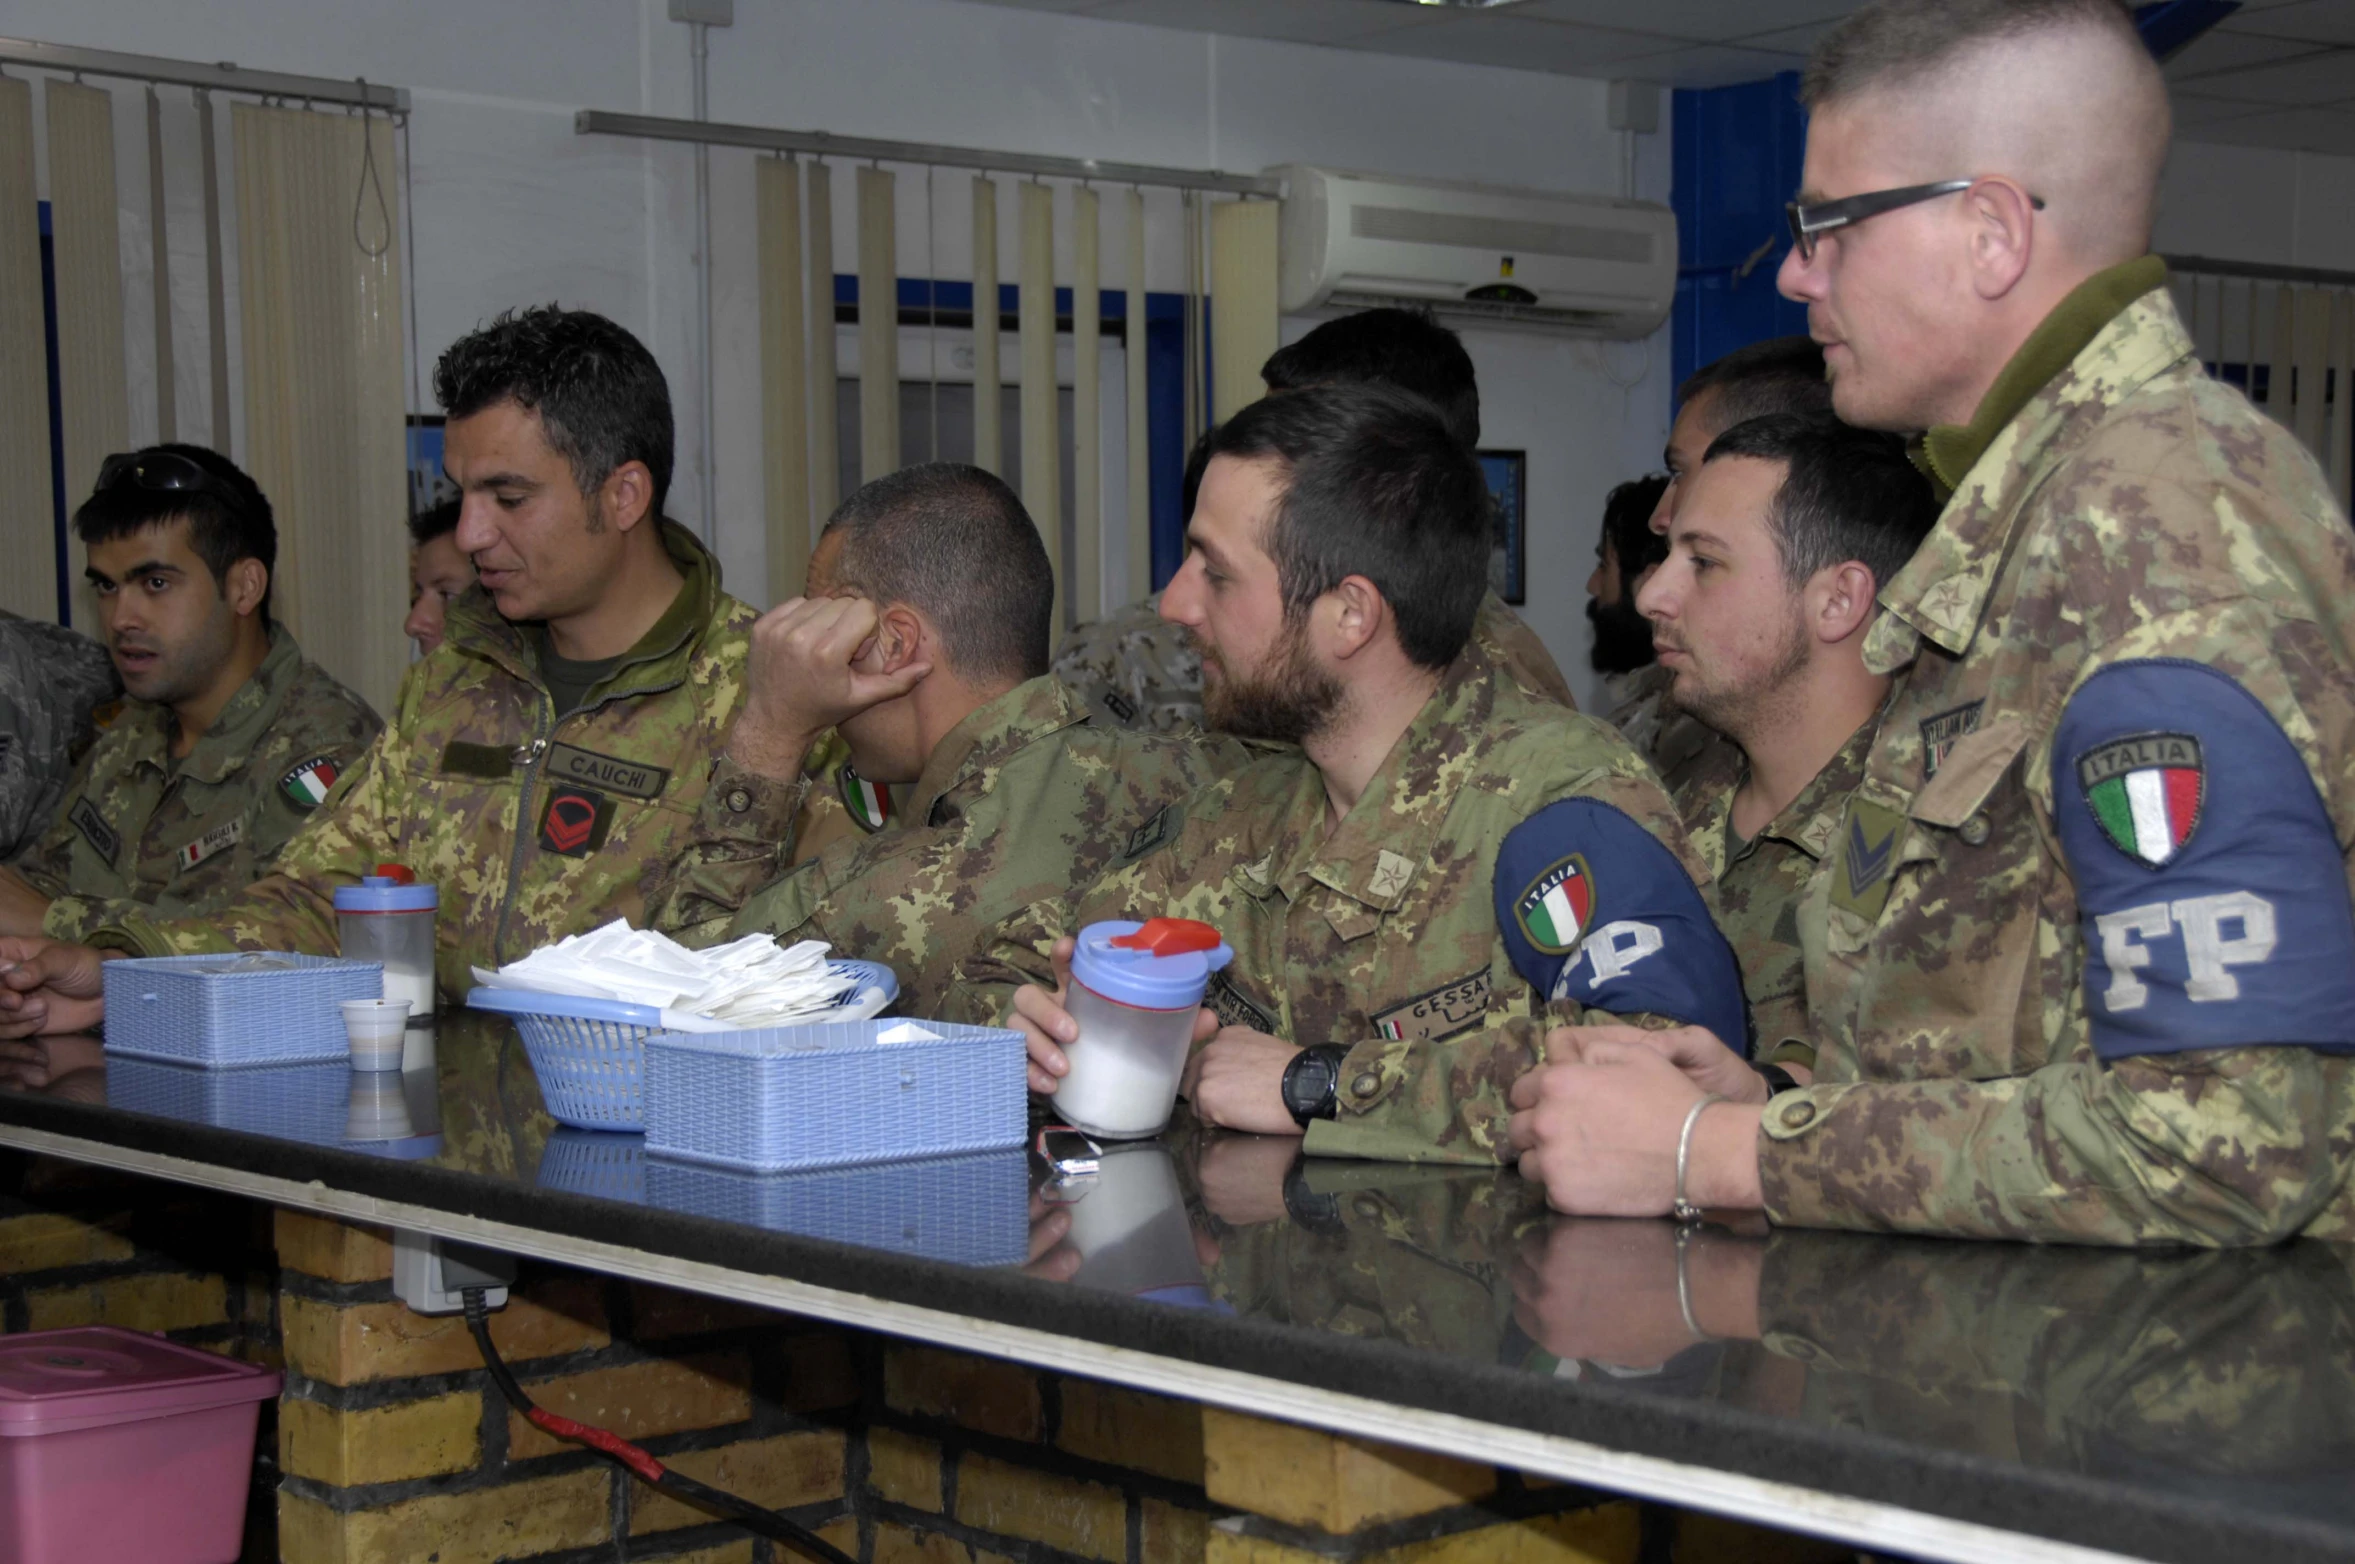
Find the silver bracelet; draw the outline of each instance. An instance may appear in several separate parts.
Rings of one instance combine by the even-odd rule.
[[[1675,1186],[1671,1214],[1679,1222],[1690,1224],[1702,1220],[1703,1210],[1688,1199],[1686,1191],[1690,1148],[1695,1127],[1705,1108],[1726,1100],[1719,1094],[1708,1094],[1696,1101],[1688,1112],[1679,1135],[1676,1157]]]

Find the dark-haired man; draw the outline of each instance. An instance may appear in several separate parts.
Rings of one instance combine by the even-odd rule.
[[[841,953],[891,965],[910,1014],[934,1014],[958,964],[1019,909],[1093,881],[1144,821],[1241,760],[1240,746],[1192,735],[1137,733],[1097,720],[1046,667],[1054,582],[1035,524],[1004,482],[972,466],[931,464],[888,475],[856,491],[831,517],[811,559],[807,595],[770,610],[754,628],[746,699],[714,786],[748,772],[775,781],[776,817],[739,816],[727,822],[739,850],[773,876],[796,856],[789,820],[810,748],[829,727],[841,734],[858,778],[875,786],[910,785],[911,810],[900,828],[837,843],[797,864],[739,908],[732,901],[745,876],[735,863],[711,895],[700,884],[724,844],[700,842],[665,922],[732,937],[752,932],[828,940]]]
[[[1821,348],[1806,337],[1778,337],[1742,346],[1699,368],[1677,388],[1677,408],[1663,456],[1668,481],[1648,518],[1651,531],[1665,539],[1676,507],[1682,478],[1699,469],[1706,451],[1723,431],[1752,418],[1779,413],[1802,414],[1829,411],[1831,399]],[[1634,743],[1674,791],[1711,745],[1711,735],[1702,725],[1677,713],[1665,702],[1670,672],[1655,662],[1626,680],[1613,696],[1605,717]]]
[[[1681,1136],[1688,1203],[1762,1210],[1778,1222],[2043,1241],[2235,1245],[2355,1234],[2355,671],[2355,540],[2313,461],[2291,434],[2205,374],[2148,246],[2170,126],[2166,84],[2120,0],[1875,0],[1826,33],[1802,86],[1812,117],[1782,291],[1806,302],[1847,421],[1924,435],[1921,458],[1951,497],[1926,541],[1884,589],[1864,661],[1896,682],[1802,919],[1815,1083],[1778,1095],[1695,1063],[1689,1032],[1636,1046],[1545,1103],[1562,1132],[1541,1170],[1555,1204],[1602,1214],[1658,1214],[1676,1201]]]
[[[1670,801],[1633,751],[1610,729],[1501,679],[1471,630],[1485,588],[1488,500],[1478,465],[1426,402],[1384,385],[1330,385],[1265,398],[1216,430],[1185,560],[1162,606],[1201,645],[1211,726],[1281,745],[1139,828],[1108,875],[1076,896],[1030,908],[961,973],[951,1016],[994,1020],[1008,1010],[1029,1039],[1033,1090],[1053,1093],[1077,1029],[1065,1007],[1071,932],[1099,919],[1167,915],[1212,923],[1236,952],[1202,1015],[1184,1089],[1206,1122],[1264,1133],[1308,1133],[1311,1152],[1486,1162],[1502,1155],[1508,1085],[1538,1058],[1537,1015],[1713,1016],[1740,1028],[1739,976],[1709,917]],[[1513,891],[1498,901],[1499,860],[1511,866]]]
[[[1269,357],[1260,373],[1271,396],[1325,384],[1380,384],[1397,386],[1431,401],[1453,436],[1470,452],[1479,445],[1480,411],[1475,369],[1457,334],[1436,322],[1427,311],[1378,308],[1331,320]],[[1055,657],[1054,671],[1080,692],[1084,702],[1108,720],[1133,728],[1172,731],[1202,723],[1202,664],[1177,627],[1159,612],[1158,593],[1072,631]],[[1492,591],[1483,592],[1472,633],[1494,664],[1533,694],[1575,709],[1575,699],[1544,642]],[[1185,511],[1190,520],[1201,447],[1189,460]],[[1482,560],[1489,558],[1490,543],[1481,541]]]
[[[1651,625],[1635,606],[1636,593],[1651,570],[1667,555],[1666,537],[1651,530],[1650,520],[1671,480],[1662,474],[1617,484],[1606,497],[1595,567],[1588,578],[1586,611],[1593,637],[1589,663],[1602,678],[1607,709],[1614,709],[1632,696],[1631,681],[1656,665]],[[1622,730],[1641,751],[1649,737]]]
[[[174,918],[208,913],[272,870],[340,774],[356,766],[381,725],[365,702],[303,656],[293,636],[268,615],[277,544],[274,515],[259,487],[227,457],[193,445],[164,445],[112,457],[74,518],[107,647],[131,702],[87,754],[45,834],[0,882],[0,935],[76,938],[110,918],[141,912]]]
[[[621,326],[591,313],[544,306],[501,316],[448,348],[435,368],[435,393],[446,412],[445,465],[463,495],[456,540],[477,566],[480,582],[449,605],[445,643],[405,676],[392,723],[267,877],[201,919],[118,918],[92,933],[94,943],[144,954],[241,948],[336,949],[332,894],[385,860],[442,887],[436,971],[445,992],[463,992],[471,965],[500,965],[554,939],[617,918],[644,921],[700,813],[744,812],[753,805],[749,785],[716,795],[707,783],[740,699],[751,608],[721,591],[717,564],[691,535],[661,515],[672,467],[673,427],[666,383],[650,352]],[[70,1029],[89,1020],[98,996],[97,953],[84,947],[0,945],[8,993],[0,995],[0,1032]]]
[[[409,524],[412,544],[410,609],[403,628],[417,646],[420,657],[432,653],[442,642],[448,605],[476,582],[473,562],[456,541],[462,503],[453,497],[411,517]]]

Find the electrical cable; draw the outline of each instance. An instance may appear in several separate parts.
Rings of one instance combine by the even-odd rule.
[[[466,1288],[462,1293],[465,1320],[495,1385],[512,1408],[534,1426],[555,1437],[584,1444],[627,1469],[654,1489],[720,1515],[752,1532],[828,1564],[857,1564],[856,1560],[796,1522],[756,1504],[673,1471],[648,1452],[608,1430],[577,1422],[537,1406],[523,1389],[491,1340],[483,1288]]]

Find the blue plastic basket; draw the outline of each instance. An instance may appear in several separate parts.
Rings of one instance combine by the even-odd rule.
[[[662,1209],[972,1267],[1019,1265],[1028,1260],[1028,1156],[1018,1148],[959,1156],[782,1173],[752,1174],[654,1156],[644,1162],[645,1202]]]
[[[646,1204],[647,1175],[644,1136],[566,1128],[552,1130],[539,1163],[536,1182],[541,1187],[637,1204]]]
[[[943,1156],[1022,1145],[1026,1138],[1025,1047],[1017,1031],[925,1021],[916,1024],[936,1035],[928,1040],[882,1044],[877,1034],[904,1022],[868,1020],[711,1034],[662,1033],[646,1040],[645,1119],[649,1154],[764,1172]]]
[[[270,951],[120,960],[104,964],[105,1048],[110,1055],[222,1067],[235,1067],[349,1059],[349,1045],[339,1006],[347,1000],[382,997],[382,964]]]
[[[345,1137],[352,1072],[343,1061],[266,1066],[229,1071],[129,1056],[109,1060],[105,1076],[109,1107],[317,1145],[339,1145]]]
[[[563,1124],[591,1130],[637,1131],[645,1128],[641,1085],[646,1039],[662,1030],[661,1011],[655,1007],[527,990],[477,987],[468,994],[468,1007],[509,1016],[517,1026],[550,1114]],[[846,1006],[879,987],[889,999],[897,996],[899,985],[888,967],[871,962],[839,960],[828,963],[833,971],[857,980],[843,1002]]]

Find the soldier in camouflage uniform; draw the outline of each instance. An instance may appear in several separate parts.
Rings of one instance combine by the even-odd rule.
[[[1479,469],[1424,406],[1386,386],[1321,387],[1266,399],[1222,426],[1169,605],[1205,644],[1214,728],[1303,745],[1266,754],[1138,829],[1109,875],[1076,896],[1031,907],[959,975],[950,1017],[995,1020],[1009,1005],[1031,1041],[1033,1090],[1052,1092],[1076,1031],[1060,1000],[1069,932],[1098,920],[1170,915],[1214,924],[1236,955],[1215,985],[1185,1089],[1205,1121],[1265,1133],[1307,1133],[1310,1152],[1492,1162],[1505,1126],[1504,1089],[1537,1058],[1535,1016],[1552,1001],[1569,1017],[1606,998],[1619,1015],[1739,1013],[1738,974],[1712,927],[1668,798],[1631,750],[1603,725],[1527,695],[1468,640],[1485,566],[1471,547],[1487,524]],[[1647,920],[1601,943],[1607,960],[1567,971],[1579,927]],[[1531,907],[1550,898],[1564,906],[1534,943],[1552,959],[1531,961]],[[1501,858],[1522,864],[1501,918],[1492,882]]]
[[[1955,491],[1929,540],[1885,590],[1865,661],[1899,677],[1863,775],[1801,917],[1817,1083],[1765,1104],[1684,1032],[1652,1039],[1686,1074],[1633,1034],[1603,1039],[1606,1057],[1531,1081],[1515,1138],[1559,1205],[1629,1215],[1668,1207],[1680,1126],[1692,1125],[1691,1199],[1764,1209],[1779,1222],[2084,1242],[2242,1244],[2355,1230],[2355,1108],[2345,1054],[2355,1046],[2355,922],[2344,843],[2355,838],[2355,544],[2313,461],[2289,433],[2205,375],[2151,257],[2113,261],[2147,241],[2168,117],[2164,85],[2121,7],[2089,0],[1903,6],[1882,0],[1828,34],[1810,71],[1809,191],[1783,281],[1830,338],[1841,415],[1878,426],[1930,426],[1922,458]],[[1919,188],[1931,160],[1976,182]],[[1886,188],[1905,196],[1865,211],[1836,201]],[[1938,315],[1937,353],[1907,333]],[[1743,1098],[1706,1112],[1705,1090]]]
[[[144,912],[172,918],[207,913],[268,872],[341,773],[356,765],[381,725],[368,705],[303,656],[292,635],[268,618],[277,536],[269,502],[252,480],[225,457],[199,447],[173,445],[113,457],[75,518],[108,643],[132,701],[87,754],[43,836],[15,867],[22,882],[0,884],[0,933],[78,940],[99,923]]]
[[[719,786],[743,772],[790,778],[812,735],[831,727],[850,751],[857,778],[879,785],[910,784],[914,807],[902,825],[834,845],[784,871],[795,850],[789,821],[750,814],[725,818],[726,838],[695,842],[661,921],[695,943],[756,932],[829,941],[841,954],[888,964],[899,978],[902,1011],[929,1016],[944,998],[955,967],[1018,909],[1093,881],[1142,822],[1241,759],[1240,747],[1191,735],[1140,734],[1096,721],[1045,668],[1053,579],[1037,528],[1007,485],[977,468],[932,463],[868,483],[832,516],[810,563],[810,596],[775,608],[755,630],[746,707],[731,736]],[[746,902],[747,862],[769,883]],[[775,792],[779,810],[796,803],[786,788]]]
[[[98,714],[121,695],[121,682],[102,644],[64,627],[0,612],[0,863],[8,862],[35,842],[53,819],[66,785],[95,736]]]
[[[642,923],[663,896],[672,863],[710,817],[758,808],[756,780],[711,788],[712,767],[740,704],[751,609],[721,590],[718,565],[690,534],[659,516],[673,453],[668,392],[651,354],[619,326],[592,314],[546,307],[502,317],[448,349],[436,370],[436,393],[449,414],[446,463],[465,496],[459,539],[480,570],[480,584],[450,604],[444,644],[404,678],[392,723],[282,856],[277,871],[202,919],[125,918],[93,932],[94,943],[143,954],[253,947],[328,952],[338,944],[331,897],[382,861],[400,861],[441,890],[436,974],[445,993],[463,993],[473,964],[494,965],[619,917]],[[14,1012],[0,1031],[57,1030],[87,1016],[96,993],[94,954],[83,947],[0,941],[0,961],[17,960],[0,1012]]]
[[[1433,402],[1467,450],[1477,447],[1481,428],[1474,366],[1456,335],[1423,312],[1385,308],[1359,312],[1327,323],[1271,356],[1260,372],[1271,395],[1328,384],[1380,383],[1402,387]],[[1168,732],[1202,724],[1202,661],[1181,627],[1162,616],[1157,594],[1073,630],[1063,641],[1052,670],[1080,693],[1083,704],[1105,719],[1133,729]],[[1494,591],[1483,591],[1472,635],[1493,664],[1519,682],[1526,693],[1575,709],[1575,698],[1546,646]],[[1206,439],[1188,457],[1181,512],[1190,518],[1207,453]],[[1485,563],[1491,547],[1484,535],[1478,549]]]
[[[1937,500],[1895,436],[1850,428],[1828,413],[1767,415],[1735,426],[1710,445],[1703,466],[1682,480],[1685,495],[1670,526],[1671,552],[1637,593],[1674,683],[1672,699],[1714,735],[1675,796],[1696,849],[1716,872],[1719,923],[1739,957],[1755,1032],[1754,1059],[1783,1085],[1782,1066],[1811,1071],[1798,908],[1856,784],[1891,680],[1864,667],[1863,646],[1878,613],[1875,591],[1905,564],[1937,516]]]

